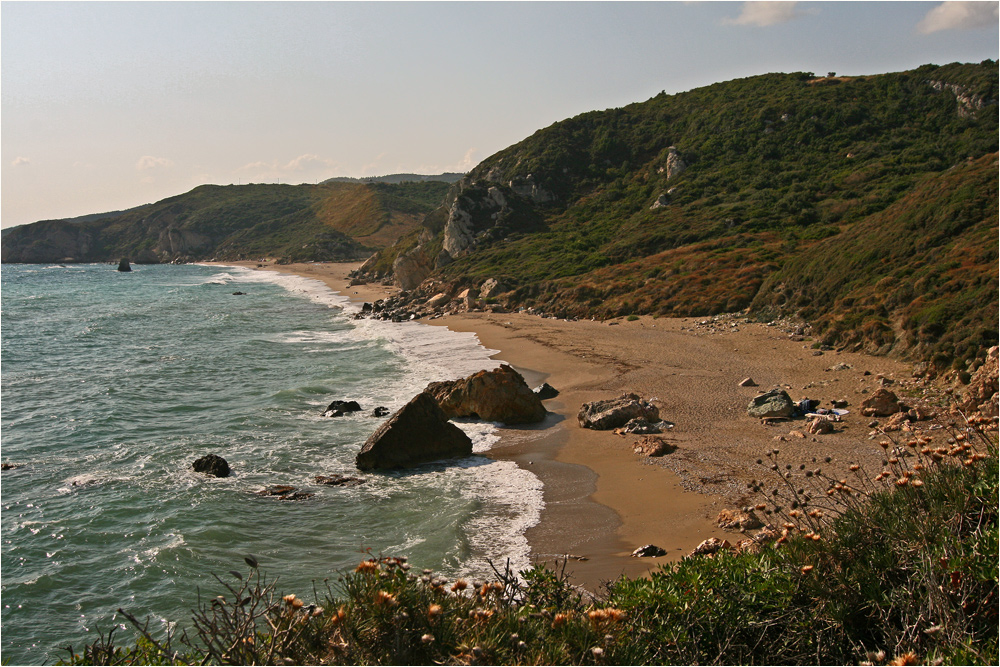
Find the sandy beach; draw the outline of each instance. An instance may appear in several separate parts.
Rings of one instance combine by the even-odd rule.
[[[878,464],[882,452],[869,437],[868,418],[861,417],[859,404],[881,376],[896,380],[909,377],[910,366],[889,359],[812,349],[812,341],[794,336],[780,326],[746,322],[744,318],[649,318],[605,322],[560,320],[519,313],[468,312],[425,321],[429,325],[474,332],[485,347],[500,351],[493,357],[517,368],[532,387],[546,381],[561,392],[545,403],[551,415],[539,426],[501,428],[501,442],[490,451],[493,457],[513,460],[538,475],[544,485],[545,507],[539,524],[527,531],[533,557],[550,561],[570,553],[566,568],[575,582],[593,591],[622,574],[638,576],[662,563],[680,558],[709,536],[738,540],[739,536],[716,527],[718,511],[757,502],[746,494],[746,482],[774,474],[754,462],[771,448],[780,447],[782,459],[793,464],[831,456],[833,470],[857,462]],[[641,438],[579,428],[576,416],[582,403],[614,397],[627,390],[655,400],[662,418],[675,425],[663,438],[676,449],[662,457],[646,458],[633,453],[633,443]],[[834,434],[806,436],[804,420],[765,425],[746,414],[747,403],[754,395],[775,387],[784,387],[793,399],[846,400],[850,411]],[[281,264],[262,267],[317,279],[354,300],[372,302],[397,291],[381,285],[349,285],[348,273],[359,264]],[[634,548],[651,543],[666,549],[668,555],[658,558],[631,558]],[[738,386],[745,377],[753,377],[756,387]]]

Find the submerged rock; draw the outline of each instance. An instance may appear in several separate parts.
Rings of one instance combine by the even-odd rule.
[[[775,389],[759,395],[751,400],[747,408],[747,414],[752,417],[763,418],[790,418],[794,410],[794,405],[788,394],[783,389]]]
[[[129,272],[132,270],[127,258],[122,258],[119,263],[117,271],[122,272]]]
[[[336,475],[326,476],[321,475],[313,477],[316,483],[328,486],[340,486],[347,487],[356,486],[365,483],[364,479],[335,474]]]
[[[426,392],[421,392],[383,424],[369,437],[356,457],[356,464],[360,470],[385,469],[408,467],[435,460],[468,455],[472,454],[472,442],[462,430],[451,424],[433,396]]]
[[[538,395],[531,391],[521,375],[508,365],[503,365],[491,371],[481,371],[461,380],[430,383],[425,391],[433,396],[448,417],[473,417],[488,421],[510,424],[536,423],[545,419],[546,411]]]
[[[581,427],[597,430],[609,430],[624,426],[633,419],[642,419],[648,422],[659,422],[658,408],[635,394],[624,393],[620,398],[588,403],[583,404],[578,414],[578,420]]]
[[[193,463],[193,469],[197,472],[202,473],[221,478],[228,477],[231,471],[227,461],[223,458],[214,454],[210,454],[200,458]]]

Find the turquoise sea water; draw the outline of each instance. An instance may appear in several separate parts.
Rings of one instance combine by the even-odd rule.
[[[524,530],[537,521],[542,502],[539,480],[513,463],[483,456],[497,436],[489,424],[460,424],[475,440],[473,457],[397,473],[364,476],[367,483],[350,489],[315,485],[315,475],[359,475],[352,462],[362,443],[383,420],[369,415],[375,406],[398,409],[430,381],[458,377],[496,365],[474,337],[416,323],[396,324],[351,318],[358,308],[315,281],[275,273],[206,266],[139,266],[124,275],[107,265],[2,265],[2,402],[2,460],[20,466],[2,473],[2,657],[4,662],[36,664],[57,660],[64,645],[81,646],[123,619],[114,615],[118,607],[152,620],[151,628],[172,620],[186,625],[199,588],[212,596],[220,592],[212,574],[245,568],[243,556],[252,553],[284,592],[310,597],[314,583],[357,564],[366,554],[407,555],[413,564],[453,575],[489,574],[488,559],[522,568],[529,565]],[[219,480],[192,472],[191,462],[209,452],[225,457],[234,473]],[[253,495],[270,484],[289,484],[317,495],[303,502],[284,502]],[[337,398],[358,400],[366,411],[334,419],[321,417],[324,406]]]

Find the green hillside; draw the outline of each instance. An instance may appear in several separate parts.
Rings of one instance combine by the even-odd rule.
[[[3,237],[3,262],[114,261],[123,256],[141,262],[254,259],[265,256],[287,261],[363,259],[420,225],[419,221],[443,199],[449,184],[437,181],[400,183],[327,183],[316,185],[255,184],[236,186],[204,185],[184,194],[122,212],[67,220],[44,221],[6,230]]]
[[[559,316],[704,315],[748,308],[761,316],[791,315],[813,321],[826,343],[885,353],[946,359],[973,357],[997,341],[997,63],[988,60],[980,64],[927,65],[910,72],[854,77],[816,77],[809,73],[771,74],[732,81],[606,111],[587,113],[555,124],[486,159],[455,187],[444,207],[424,220],[433,238],[418,244],[417,232],[384,251],[369,266],[368,278],[383,278],[398,256],[421,253],[433,263],[434,288],[476,286],[492,276],[509,288],[497,301],[507,308],[530,307]],[[430,295],[414,290],[413,301]]]

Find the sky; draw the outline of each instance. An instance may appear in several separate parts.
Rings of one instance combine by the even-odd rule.
[[[858,75],[908,70],[923,65],[998,59],[998,2],[48,2],[0,2],[0,225],[5,226],[129,208],[179,194],[205,183],[314,183],[329,177],[467,171],[492,154],[557,121],[589,111],[621,106],[718,82],[770,72],[804,71]]]

